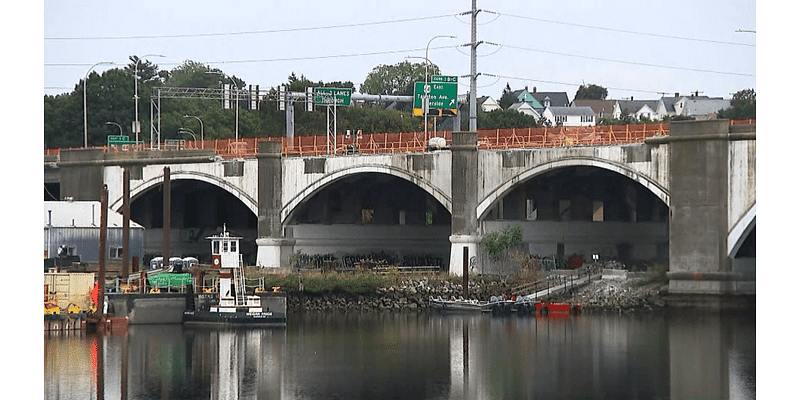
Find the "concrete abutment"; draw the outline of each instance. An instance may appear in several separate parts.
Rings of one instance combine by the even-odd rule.
[[[755,293],[755,269],[752,273],[733,270],[733,260],[729,250],[729,198],[730,172],[729,148],[731,141],[741,139],[731,136],[727,119],[703,121],[683,122],[672,123],[668,141],[670,148],[670,242],[669,293],[677,297],[689,295],[746,295]]]

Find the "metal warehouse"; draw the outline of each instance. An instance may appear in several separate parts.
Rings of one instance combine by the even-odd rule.
[[[44,201],[44,259],[55,258],[61,256],[79,256],[81,262],[99,262],[99,247],[101,216],[101,203],[97,201]],[[116,260],[121,261],[123,252],[123,215],[110,209],[107,214],[107,260],[112,261]],[[142,260],[143,252],[144,226],[130,220],[130,256]]]

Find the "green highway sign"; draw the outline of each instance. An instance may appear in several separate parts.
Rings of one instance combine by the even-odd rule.
[[[352,88],[332,88],[318,87],[313,89],[314,105],[326,105],[349,106],[351,101]]]
[[[450,76],[432,75],[431,78],[430,82],[449,83],[453,83],[457,84],[457,76]]]
[[[125,135],[109,135],[107,138],[108,141],[108,145],[115,145],[130,144],[129,136]]]
[[[415,82],[414,97],[413,107],[414,107],[414,115],[423,115],[423,99],[427,92],[428,98],[428,103],[429,115],[455,115],[458,107],[457,102],[458,89],[456,76],[449,76],[433,75],[427,87],[424,82]],[[438,110],[447,110],[447,112],[441,112]]]

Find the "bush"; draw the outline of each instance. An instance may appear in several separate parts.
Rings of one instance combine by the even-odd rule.
[[[301,274],[296,273],[280,274],[265,273],[256,269],[246,271],[247,279],[257,279],[263,277],[265,288],[280,286],[283,292],[300,292],[300,279],[302,278],[303,292],[315,294],[342,292],[352,294],[361,294],[373,292],[380,288],[392,286],[393,277],[376,274],[371,272],[363,272],[352,274],[314,272]]]

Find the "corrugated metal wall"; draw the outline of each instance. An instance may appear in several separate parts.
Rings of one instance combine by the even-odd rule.
[[[58,253],[58,248],[62,245],[66,247],[75,247],[75,254],[80,256],[82,262],[99,262],[99,235],[100,231],[99,227],[45,227],[44,238],[45,242],[44,247],[50,257],[56,257]],[[144,235],[144,228],[130,228],[130,257],[138,257],[140,264],[143,257]],[[109,227],[107,235],[107,246],[109,249],[115,247],[122,247],[123,232],[121,227]],[[50,235],[48,241],[48,230]]]

